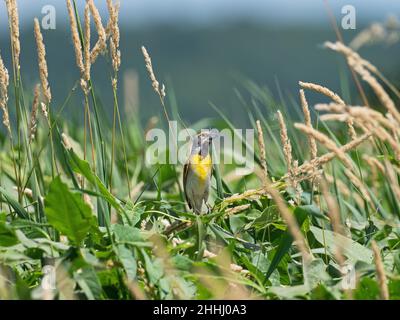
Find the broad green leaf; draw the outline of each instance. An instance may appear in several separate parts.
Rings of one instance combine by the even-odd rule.
[[[116,248],[116,253],[126,272],[128,279],[131,280],[135,279],[137,274],[137,263],[135,258],[133,255],[132,251],[123,245],[118,245]]]
[[[67,236],[71,242],[72,242],[78,246],[85,237],[90,229],[95,224],[95,220],[90,208],[83,200],[80,194],[73,193],[69,190],[67,185],[63,183],[59,177],[56,177],[50,185],[49,192],[45,199],[45,212],[49,223],[62,234]]]
[[[78,272],[75,272],[74,277],[76,281],[79,285],[86,296],[89,300],[97,300],[101,298],[102,289],[100,283],[100,282],[95,271],[93,267],[87,267],[82,269]]]
[[[145,263],[145,267],[150,283],[155,284],[161,279],[164,273],[164,270],[161,259],[157,258],[153,260],[149,257],[147,253],[142,250],[142,252],[144,259]]]
[[[309,262],[304,263],[303,266],[304,283],[310,290],[314,288],[319,284],[322,282],[329,280],[329,276],[326,271],[327,266],[325,264],[322,259],[314,259]]]
[[[271,263],[268,258],[267,254],[263,253],[260,251],[256,251],[252,253],[252,263],[253,267],[251,268],[254,273],[254,267],[258,269],[261,273],[266,274],[271,264]],[[275,269],[269,278],[270,281],[273,286],[278,285],[280,285],[280,277],[279,273],[277,269]],[[264,275],[263,278],[265,278]]]
[[[328,251],[333,255],[335,251],[336,246],[339,245],[344,255],[349,259],[351,263],[355,263],[358,261],[362,261],[368,264],[372,263],[373,259],[373,254],[371,250],[354,241],[353,240],[328,230],[323,230],[315,226],[311,226],[310,230],[318,242],[322,244],[326,244]]]
[[[173,256],[171,260],[176,267],[176,268],[180,270],[189,271],[191,268],[193,264],[193,261],[186,256],[180,254],[176,254],[178,255]]]
[[[139,242],[143,241],[143,240],[140,229],[126,225],[116,224],[112,226],[116,241],[119,243],[132,243]]]

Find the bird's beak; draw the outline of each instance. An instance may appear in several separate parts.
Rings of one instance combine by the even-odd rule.
[[[217,129],[213,129],[209,131],[209,139],[212,139],[210,140],[218,138],[219,136],[220,135],[218,130]]]

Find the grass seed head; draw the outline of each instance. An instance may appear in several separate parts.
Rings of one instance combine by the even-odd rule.
[[[51,102],[51,93],[48,81],[48,71],[46,59],[46,52],[42,34],[40,30],[40,26],[39,22],[36,17],[34,20],[34,32],[36,41],[38,58],[39,71],[42,90],[43,95],[47,104]]]
[[[90,37],[91,33],[90,24],[90,9],[88,3],[86,3],[85,8],[84,16],[85,28],[85,33],[84,54],[84,60],[85,64],[84,65],[84,79],[87,83],[90,79],[91,61],[90,54]]]
[[[95,24],[99,39],[92,51],[91,54],[91,63],[93,64],[96,60],[99,55],[104,53],[106,49],[106,42],[107,38],[105,30],[103,26],[101,17],[98,10],[93,1],[94,0],[87,0],[87,4],[89,5],[89,8]]]
[[[11,128],[9,118],[8,105],[7,107],[8,101],[8,96],[9,76],[8,72],[0,55],[0,109],[2,110],[3,114],[3,123],[10,134],[11,132]]]
[[[262,165],[263,172],[263,176],[266,177],[268,176],[268,171],[266,159],[266,152],[265,148],[263,132],[261,124],[259,120],[256,121],[256,122],[258,137],[258,143],[260,151],[261,167]]]
[[[82,47],[79,35],[78,30],[76,19],[72,5],[70,0],[66,0],[70,24],[72,39],[73,44],[75,53],[76,64],[81,74],[85,73],[84,72],[83,56],[82,51]]]
[[[389,300],[389,292],[387,284],[387,280],[381,255],[380,250],[375,240],[371,240],[371,246],[373,251],[376,270],[379,286],[381,299],[384,300]]]
[[[30,118],[29,128],[28,133],[29,131],[29,140],[31,143],[34,139],[36,134],[37,128],[37,114],[39,105],[40,95],[40,86],[38,83],[35,87],[31,113]]]
[[[310,112],[303,88],[300,91],[300,99],[303,111],[305,124],[309,127],[312,128],[311,117]],[[317,157],[317,145],[315,139],[312,135],[308,135],[308,140],[310,149],[311,159],[313,159]]]
[[[12,48],[13,54],[13,58],[17,71],[18,73],[20,69],[20,63],[19,61],[21,49],[20,48],[20,41],[19,20],[17,2],[16,0],[5,0],[9,19],[10,34],[11,38]]]

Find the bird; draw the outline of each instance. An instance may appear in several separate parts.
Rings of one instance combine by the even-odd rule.
[[[199,133],[193,137],[192,142],[191,151],[187,161],[184,166],[183,175],[183,184],[186,201],[190,209],[192,209],[195,214],[202,214],[203,203],[208,207],[208,200],[211,183],[213,164],[211,155],[212,139],[216,137],[215,131],[207,130]]]

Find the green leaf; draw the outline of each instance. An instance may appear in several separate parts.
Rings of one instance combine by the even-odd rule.
[[[102,289],[100,283],[100,282],[95,271],[93,267],[88,267],[81,269],[79,272],[75,272],[74,277],[76,281],[89,300],[93,300],[100,299],[101,297]]]
[[[305,285],[307,285],[310,290],[314,289],[316,286],[322,282],[329,280],[329,276],[326,271],[327,266],[325,264],[322,259],[313,259],[312,261],[305,263],[304,263],[303,267],[304,281]]]
[[[148,256],[146,252],[142,251],[145,263],[145,267],[150,283],[155,284],[161,279],[164,274],[164,270],[163,266],[162,261],[161,259],[157,258],[153,260]]]
[[[62,234],[66,235],[70,241],[77,245],[84,239],[91,227],[95,226],[95,220],[90,208],[83,200],[80,194],[72,193],[68,188],[68,186],[61,181],[60,177],[56,177],[50,185],[49,192],[45,199],[45,212],[49,223]]]
[[[328,250],[333,256],[336,246],[339,245],[344,255],[349,259],[351,263],[355,263],[359,260],[368,264],[372,263],[373,259],[373,255],[371,250],[354,241],[353,240],[328,230],[323,230],[315,226],[311,226],[310,229],[317,241],[322,244],[326,244]]]
[[[7,247],[12,246],[18,243],[19,242],[13,229],[10,227],[4,222],[0,222],[0,247]]]
[[[368,277],[363,277],[365,278],[362,278],[357,287],[357,288],[354,293],[354,298],[358,300],[375,300],[379,298],[379,287],[376,281]]]
[[[280,220],[280,215],[276,205],[272,205],[265,208],[263,212],[261,212],[257,210],[252,210],[247,216],[254,213],[257,217],[251,222],[246,225],[244,229],[247,230],[253,227],[260,229],[266,228],[267,227],[271,224]]]
[[[112,227],[116,241],[119,243],[129,243],[142,242],[143,240],[140,229],[126,225],[116,224],[112,226]]]
[[[400,280],[396,279],[392,279],[390,280],[389,281],[388,287],[389,289],[389,295],[391,300],[400,300]]]
[[[183,255],[179,254],[176,255],[171,258],[173,259],[171,259],[176,268],[180,270],[189,271],[191,268],[193,264],[193,261],[187,257]]]
[[[145,208],[144,207],[139,205],[139,204],[134,205],[133,203],[129,201],[125,206],[124,209],[126,213],[126,215],[122,218],[128,217],[132,226],[134,226],[140,221],[142,213],[143,214],[145,210]],[[129,221],[124,222],[127,223],[129,223]]]
[[[71,149],[69,151],[71,166],[74,171],[84,176],[98,191],[107,202],[112,206],[120,213],[122,212],[122,208],[114,196],[113,196],[102,182],[99,177],[94,174],[90,167],[89,163],[85,160],[81,160]]]
[[[289,286],[285,287],[281,286],[271,287],[269,288],[268,292],[272,293],[280,297],[288,299],[293,299],[293,298],[302,296],[306,295],[309,291],[308,287],[305,285],[298,285],[296,286]]]
[[[29,215],[25,209],[18,203],[18,201],[13,198],[6,190],[1,187],[0,188],[0,194],[2,194],[6,200],[15,211],[18,215],[21,218],[25,219],[29,219]]]
[[[313,204],[311,205],[305,205],[297,207],[296,210],[302,210],[306,213],[315,217],[320,218],[326,221],[330,221],[329,220],[321,211],[320,208]]]
[[[274,256],[269,267],[268,271],[266,275],[266,279],[268,279],[272,273],[279,264],[282,259],[286,253],[287,253],[291,246],[293,241],[293,237],[292,236],[288,230],[286,230],[281,240]],[[294,211],[295,217],[296,215],[298,225],[301,227],[303,224],[307,216],[307,211],[303,210],[297,207]]]
[[[121,262],[126,272],[128,279],[131,280],[135,279],[137,274],[137,265],[136,260],[133,255],[132,251],[123,245],[118,245],[116,248],[116,253],[120,262]]]
[[[313,300],[336,300],[336,298],[334,294],[330,291],[331,289],[323,284],[319,284],[311,291],[310,296],[310,298]]]

